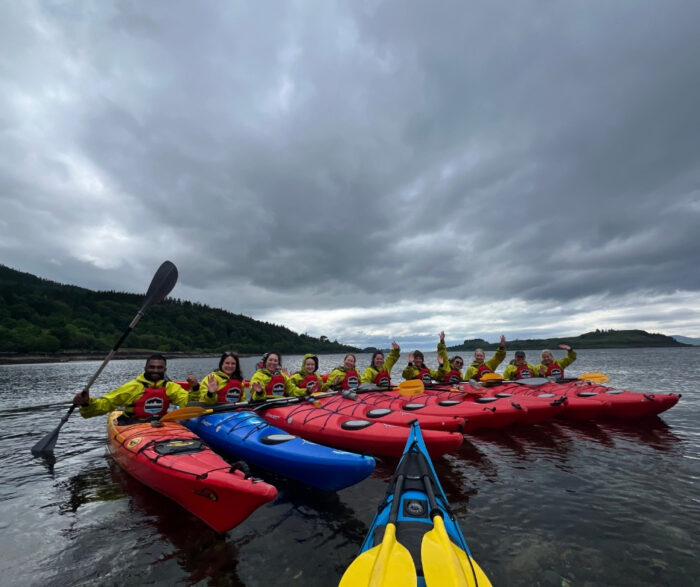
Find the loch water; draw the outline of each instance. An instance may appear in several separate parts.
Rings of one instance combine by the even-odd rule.
[[[278,487],[279,496],[225,536],[219,536],[183,509],[129,477],[106,454],[105,416],[86,420],[75,413],[61,430],[53,464],[31,456],[30,447],[56,426],[69,407],[71,397],[87,383],[101,361],[83,362],[0,366],[0,454],[2,462],[0,492],[0,585],[197,585],[258,586],[281,585],[333,586],[354,558],[397,462],[382,458],[370,479],[336,493],[326,493],[259,470],[254,473]],[[582,350],[567,375],[596,371],[608,374],[611,386],[639,391],[683,393],[679,403],[659,417],[637,422],[554,422],[467,435],[460,450],[435,460],[435,466],[473,554],[496,586],[700,586],[700,347],[693,348]],[[112,360],[93,387],[92,395],[101,395],[142,371],[143,361]],[[192,373],[200,377],[216,367],[216,359],[172,359],[167,372],[176,381]],[[341,355],[322,355],[320,372],[326,372],[341,363]],[[396,382],[406,362],[407,349],[392,372]],[[285,356],[285,366],[297,369],[302,356]],[[251,375],[256,358],[243,359],[244,374]],[[370,355],[358,355],[358,367],[365,369]],[[436,366],[435,353],[425,353],[428,366]],[[534,350],[527,355],[534,364],[537,354]]]

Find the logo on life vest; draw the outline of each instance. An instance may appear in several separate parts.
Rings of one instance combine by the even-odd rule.
[[[387,386],[389,385],[389,381],[388,377],[382,377],[377,383],[378,386]]]
[[[430,384],[432,381],[431,377],[429,373],[425,373],[422,377],[422,380],[424,384]]]
[[[451,375],[449,379],[449,383],[456,383],[460,381],[459,377],[456,375]]]
[[[131,449],[138,445],[144,439],[141,437],[137,437],[129,440],[126,446],[127,449]]]
[[[272,389],[272,393],[275,395],[283,395],[284,391],[284,383],[278,382],[273,385]]]
[[[358,378],[355,376],[350,376],[349,378],[348,376],[347,384],[349,388],[356,388],[358,385]]]
[[[153,397],[145,401],[144,406],[144,411],[151,414],[156,414],[162,411],[163,407],[163,402],[162,398],[158,397]]]
[[[235,403],[240,397],[240,389],[235,388],[229,389],[226,394],[226,398],[227,402],[231,403]]]

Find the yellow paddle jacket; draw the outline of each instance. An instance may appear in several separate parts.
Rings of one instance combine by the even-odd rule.
[[[267,396],[266,388],[274,375],[282,374],[284,380],[284,396],[292,397],[297,396],[303,396],[307,395],[305,389],[303,390],[296,387],[285,373],[280,371],[274,374],[267,369],[260,369],[251,377],[250,384],[250,392],[252,400],[256,401],[269,399],[275,396]],[[263,389],[259,392],[254,391],[253,386],[254,382],[259,382]]]
[[[437,346],[437,352],[443,359],[443,363],[439,365],[437,370],[428,369],[432,380],[441,381],[445,374],[451,370],[449,363],[449,358],[447,352],[445,342],[439,342]],[[406,380],[417,379],[420,371],[415,365],[409,364],[402,372],[402,377]]]
[[[515,380],[517,372],[518,365],[514,364],[509,364],[505,369],[503,374],[503,378],[507,380]],[[531,364],[526,362],[523,366],[527,366],[527,367],[532,373],[532,377],[538,377],[538,370]]]
[[[300,387],[300,383],[309,375],[305,370],[305,363],[308,358],[317,358],[317,354],[309,353],[303,356],[301,364],[301,370],[290,376],[290,380],[296,389],[295,390],[295,395],[306,395],[306,388]],[[313,373],[321,384],[321,390],[324,391],[328,390],[331,386],[329,377],[327,382],[323,382],[322,377],[314,372]]]
[[[479,367],[483,364],[485,364],[494,372],[506,356],[506,348],[499,346],[493,356],[489,359],[481,363],[475,361],[471,363],[465,374],[464,379],[467,380],[472,379],[478,372]]]
[[[135,379],[130,381],[98,398],[90,397],[88,405],[80,407],[81,416],[88,418],[108,413],[123,407],[126,414],[130,416],[133,411],[129,406],[143,396],[146,388],[158,388],[165,387],[166,393],[170,401],[180,407],[185,407],[189,399],[188,391],[173,381],[160,380],[155,382],[146,379],[143,372]]]
[[[567,352],[567,356],[560,359],[556,359],[552,362],[556,364],[563,370],[575,361],[577,356],[575,351],[572,349]],[[535,368],[538,375],[540,367],[544,367],[547,368],[543,363],[539,363]]]
[[[400,354],[400,348],[396,349],[392,349],[382,365],[380,370],[386,371],[390,374],[394,364],[398,361]],[[361,383],[372,383],[380,371],[379,371],[371,364],[363,373],[361,379]]]
[[[224,372],[219,370],[216,370],[207,375],[201,380],[200,384],[198,401],[209,404],[217,404],[217,394],[210,396],[208,395],[207,379],[211,376],[217,381],[217,392],[225,386],[231,378]],[[245,401],[245,390],[243,381],[241,381],[241,401]]]

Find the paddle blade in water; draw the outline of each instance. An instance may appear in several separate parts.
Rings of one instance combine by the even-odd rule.
[[[451,540],[445,528],[442,517],[438,515],[433,518],[434,528],[424,535],[421,547],[421,557],[427,587],[491,587],[491,583],[476,562],[455,544]]]
[[[382,543],[359,555],[348,568],[341,579],[339,587],[392,587],[416,585],[417,581],[417,576],[414,563],[409,551],[395,539],[396,528],[394,524],[388,523],[386,527]]]
[[[598,372],[591,372],[589,373],[585,373],[578,376],[578,380],[590,381],[596,383],[604,383],[609,381],[610,379],[606,374]]]
[[[418,395],[423,393],[425,389],[424,384],[421,380],[414,379],[401,382],[397,387],[398,390],[401,395],[410,396]]]

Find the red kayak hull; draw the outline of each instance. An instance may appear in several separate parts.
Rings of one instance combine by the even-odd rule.
[[[315,442],[359,453],[398,457],[402,455],[410,431],[409,427],[392,425],[364,418],[359,418],[336,413],[314,405],[310,402],[263,409],[259,414],[268,422],[291,433]],[[423,436],[431,456],[436,457],[455,450],[462,444],[463,438],[462,433],[438,430],[425,430]]]
[[[168,422],[156,427],[149,423],[140,423],[118,426],[117,419],[121,412],[114,412],[109,415],[107,423],[107,443],[110,454],[125,471],[146,485],[175,501],[219,533],[223,533],[238,525],[263,504],[271,501],[278,495],[275,487],[261,481],[248,478],[239,470],[235,470],[225,461],[182,425],[176,422]]]

